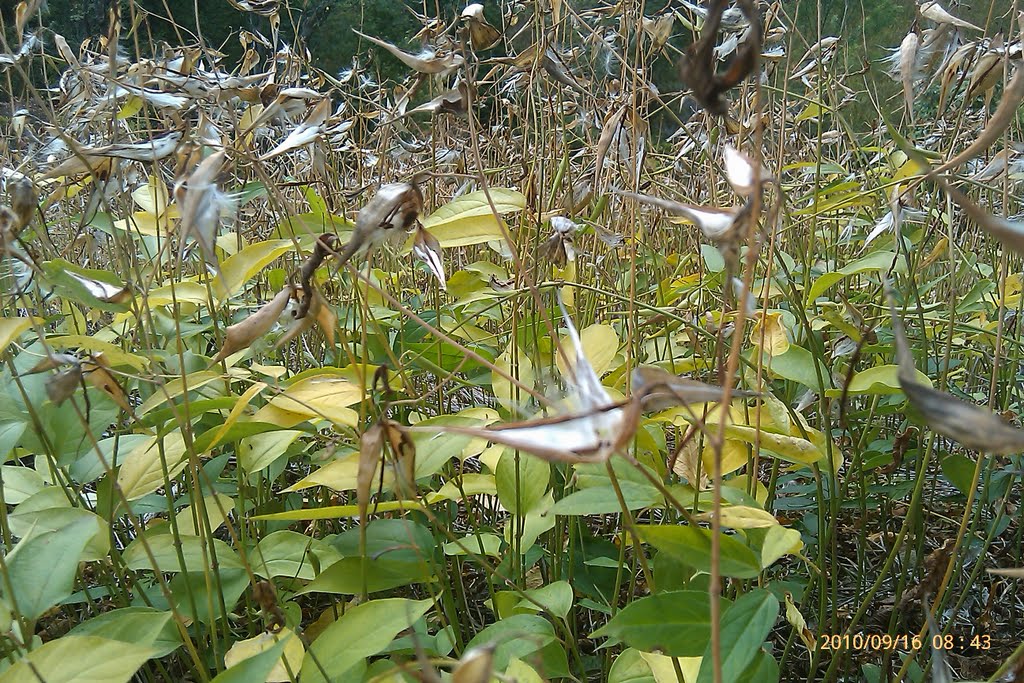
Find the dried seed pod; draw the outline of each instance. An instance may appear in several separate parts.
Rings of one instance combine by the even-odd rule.
[[[212,361],[218,362],[239,351],[249,347],[252,343],[269,332],[285,310],[293,294],[293,287],[285,286],[272,300],[265,304],[252,315],[226,329],[224,344]]]
[[[892,296],[887,287],[887,293],[893,325],[900,384],[910,403],[920,414],[926,424],[934,431],[953,440],[970,449],[993,455],[1006,455],[1024,452],[1024,431],[1016,428],[1007,423],[994,412],[965,402],[917,381],[909,348],[901,319],[896,312]]]
[[[641,366],[633,370],[631,377],[631,391],[646,411],[661,411],[670,407],[698,403],[721,402],[724,391],[722,387],[708,384],[695,380],[679,377],[654,366]],[[743,398],[758,396],[758,392],[734,389],[730,396]]]
[[[348,262],[355,254],[369,251],[378,247],[387,242],[403,237],[414,225],[423,209],[423,196],[418,186],[414,183],[394,183],[381,186],[373,197],[359,212],[352,237],[337,257],[338,268]]]

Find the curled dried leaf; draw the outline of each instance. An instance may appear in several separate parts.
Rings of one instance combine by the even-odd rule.
[[[483,5],[479,3],[473,3],[466,6],[460,16],[468,27],[470,38],[470,43],[473,49],[477,51],[488,49],[496,44],[500,39],[501,33],[485,19]]]
[[[351,239],[342,249],[337,256],[337,267],[344,265],[356,254],[370,251],[387,242],[393,242],[404,237],[409,230],[413,228],[423,210],[423,195],[416,183],[394,183],[381,186],[372,198],[359,212]]]
[[[84,378],[91,384],[105,393],[120,407],[126,412],[134,416],[134,409],[128,400],[128,396],[119,382],[111,372],[110,366],[103,353],[94,353],[81,363],[81,370]]]
[[[48,398],[55,404],[59,406],[67,399],[71,396],[82,383],[82,370],[80,365],[76,364],[57,372],[47,380],[45,387]]]
[[[312,280],[314,274],[327,256],[334,253],[338,242],[337,236],[331,233],[324,233],[317,238],[312,254],[304,262],[300,269],[300,280],[303,292],[303,297],[294,317],[301,319],[305,317],[310,309],[315,290]]]
[[[727,71],[721,75],[717,73],[715,51],[718,33],[728,0],[713,0],[708,9],[700,37],[687,51],[679,65],[680,77],[689,87],[698,103],[710,113],[721,116],[728,113],[728,103],[724,95],[753,72],[757,65],[761,49],[761,33],[760,22],[752,0],[740,0],[738,4],[751,26],[746,33],[748,39],[737,48],[736,55]]]

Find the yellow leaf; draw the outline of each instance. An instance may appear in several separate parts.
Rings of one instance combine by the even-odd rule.
[[[266,683],[281,683],[294,680],[287,670],[298,672],[301,668],[305,652],[301,639],[294,636],[293,632],[286,627],[275,633],[269,633],[265,632],[252,638],[235,642],[224,656],[225,667],[229,669],[243,661],[269,649],[283,639],[285,643],[281,657],[265,679]]]
[[[171,231],[170,225],[171,211],[164,215],[158,216],[147,211],[136,211],[129,218],[113,221],[113,227],[131,233],[138,233],[145,236],[168,236]]]
[[[484,191],[477,191],[456,199],[441,207],[422,221],[423,225],[440,243],[442,247],[452,247],[473,245],[504,238],[502,230]],[[490,188],[489,193],[499,216],[523,210],[526,206],[526,197],[518,191],[502,188]],[[406,249],[411,249],[411,240]]]
[[[768,528],[779,524],[775,517],[765,510],[748,506],[735,505],[723,507],[720,512],[721,525],[735,529]],[[710,519],[710,514],[703,514],[702,518]]]
[[[614,330],[610,325],[595,324],[586,328],[579,333],[585,355],[598,377],[604,374],[608,369],[618,350],[619,340]],[[563,336],[560,341],[561,347],[569,357],[570,363],[575,361],[572,343],[568,336]],[[567,372],[566,360],[561,352],[555,352],[556,364],[564,377]]]
[[[790,344],[785,326],[783,322],[783,314],[779,311],[770,311],[766,312],[758,312],[755,323],[751,331],[751,342],[755,345],[762,348],[764,352],[770,355],[779,355],[788,350]]]
[[[3,353],[10,344],[23,332],[31,326],[33,319],[29,317],[17,317],[15,318],[0,318],[0,353]]]
[[[675,658],[675,665],[671,657],[655,653],[641,652],[641,656],[650,668],[656,683],[678,683],[676,671],[676,663],[682,672],[685,683],[694,683],[697,679],[702,657],[683,657]]]
[[[784,460],[800,464],[812,464],[821,460],[824,456],[823,452],[813,443],[800,437],[778,434],[762,430],[750,426],[733,424],[726,426],[725,431],[727,437],[751,444],[758,444],[760,448],[768,450],[777,455]],[[715,425],[712,429],[718,429]]]
[[[723,446],[721,461],[723,475],[733,472],[746,465],[749,458],[748,446],[741,441],[726,439]],[[714,450],[706,440],[702,455],[703,467],[703,473],[709,476],[713,476],[714,466]]]
[[[132,117],[142,109],[143,104],[143,100],[139,97],[135,95],[130,95],[123,106],[119,110],[116,115],[117,119],[121,120]]]

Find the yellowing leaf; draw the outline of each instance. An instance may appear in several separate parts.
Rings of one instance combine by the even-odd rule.
[[[155,216],[170,217],[176,217],[177,210],[170,214],[170,199],[167,186],[159,176],[150,176],[147,184],[140,187],[132,192],[132,197],[136,204],[144,211]]]
[[[359,465],[359,453],[355,452],[346,457],[333,461],[282,491],[284,493],[297,491],[315,486],[326,486],[336,491],[356,490]],[[394,476],[392,468],[384,468],[382,489],[387,491],[394,485]],[[380,464],[372,481],[375,489],[380,481]],[[358,510],[357,506],[353,505],[353,509]]]
[[[880,365],[854,374],[847,387],[847,395],[886,395],[899,393],[902,391],[898,375],[899,369],[897,365]],[[914,373],[918,382],[931,387],[932,383],[929,377],[915,368]],[[841,389],[830,389],[825,392],[828,397],[839,397],[842,393]]]
[[[177,303],[189,303],[197,305],[204,305],[208,303],[209,299],[208,291],[206,286],[197,282],[184,281],[167,285],[150,290],[146,297],[146,303],[150,306],[171,305]]]
[[[358,385],[336,374],[326,372],[306,376],[293,383],[281,394],[270,400],[270,406],[301,416],[305,419],[314,418],[323,418],[335,423],[351,426],[356,426],[357,414],[347,407],[363,399],[363,393]],[[264,421],[258,412],[254,420]]]
[[[225,667],[230,668],[245,660],[269,649],[281,640],[285,641],[283,652],[280,658],[265,679],[266,683],[281,683],[294,680],[288,671],[296,672],[300,670],[305,651],[300,638],[296,637],[290,629],[285,628],[276,633],[269,633],[265,632],[252,638],[236,641],[224,656]]]
[[[124,460],[118,472],[117,483],[127,500],[136,500],[155,491],[165,484],[164,474],[165,468],[169,479],[176,477],[185,467],[188,460],[185,441],[181,432],[172,432],[162,438],[162,449],[159,443],[159,437],[151,437],[132,450]]]
[[[768,528],[761,550],[761,568],[766,568],[785,555],[798,553],[802,549],[803,545],[799,531],[779,525],[776,525]]]
[[[472,245],[503,238],[502,230],[483,191],[477,191],[456,199],[440,208],[423,220],[423,225],[439,242],[442,247],[452,247]],[[526,209],[526,196],[517,191],[503,188],[490,188],[489,193],[499,216]]]
[[[195,504],[187,506],[175,516],[178,534],[188,536],[205,534],[206,525],[202,522],[203,516],[208,521],[210,531],[216,531],[225,521],[226,517],[234,508],[234,501],[227,495],[219,493],[202,498],[201,505]]]
[[[444,500],[453,500],[457,501],[475,495],[497,495],[497,489],[494,475],[471,473],[462,475],[459,479],[448,480],[437,492],[428,494],[426,498],[429,505]]]
[[[163,387],[157,387],[155,393],[151,396],[139,407],[137,414],[141,416],[158,407],[163,406],[187,391],[192,391],[220,378],[220,373],[213,371],[200,371],[166,383]]]
[[[123,351],[120,347],[92,336],[80,335],[66,335],[57,337],[47,337],[47,343],[54,349],[61,350],[76,348],[103,354],[106,364],[112,366],[129,366],[141,372],[147,368],[150,360],[141,356]]]
[[[292,241],[288,240],[270,240],[249,245],[220,264],[220,272],[213,282],[214,292],[223,300],[235,294],[252,278],[265,267],[277,258],[294,248]]]
[[[512,351],[511,347],[495,359],[495,366],[508,375],[517,378],[526,388],[532,388],[534,384],[534,365],[528,356],[519,349],[515,356],[515,363],[512,362]],[[517,387],[504,377],[496,372],[492,372],[492,389],[495,397],[502,405],[513,406],[517,401]],[[529,395],[519,390],[519,400]]]
[[[813,654],[816,648],[816,640],[813,634],[807,626],[804,618],[793,601],[792,594],[787,591],[785,593],[785,616],[787,621],[796,631],[798,635],[808,650],[808,655],[813,658]]]
[[[812,464],[822,459],[824,455],[816,445],[805,439],[799,437],[777,434],[745,425],[734,425],[726,425],[725,432],[727,437],[751,444],[759,444],[760,448],[771,451],[786,461],[802,464]]]
[[[593,368],[598,378],[607,371],[618,350],[619,340],[614,330],[610,325],[594,324],[581,331],[580,336],[585,356]],[[567,335],[560,340],[561,347],[570,358],[570,364],[575,360],[571,341]],[[566,361],[562,353],[555,352],[556,364],[564,377],[567,373]]]

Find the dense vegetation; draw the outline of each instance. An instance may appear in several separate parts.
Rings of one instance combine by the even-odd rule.
[[[0,681],[373,681],[694,683],[799,681],[1024,681],[1024,555],[1020,316],[1024,311],[1020,30],[1015,4],[761,2],[755,16],[742,1],[714,27],[705,3],[500,2],[469,11],[454,2],[218,0],[26,1],[2,9],[0,153]]]

